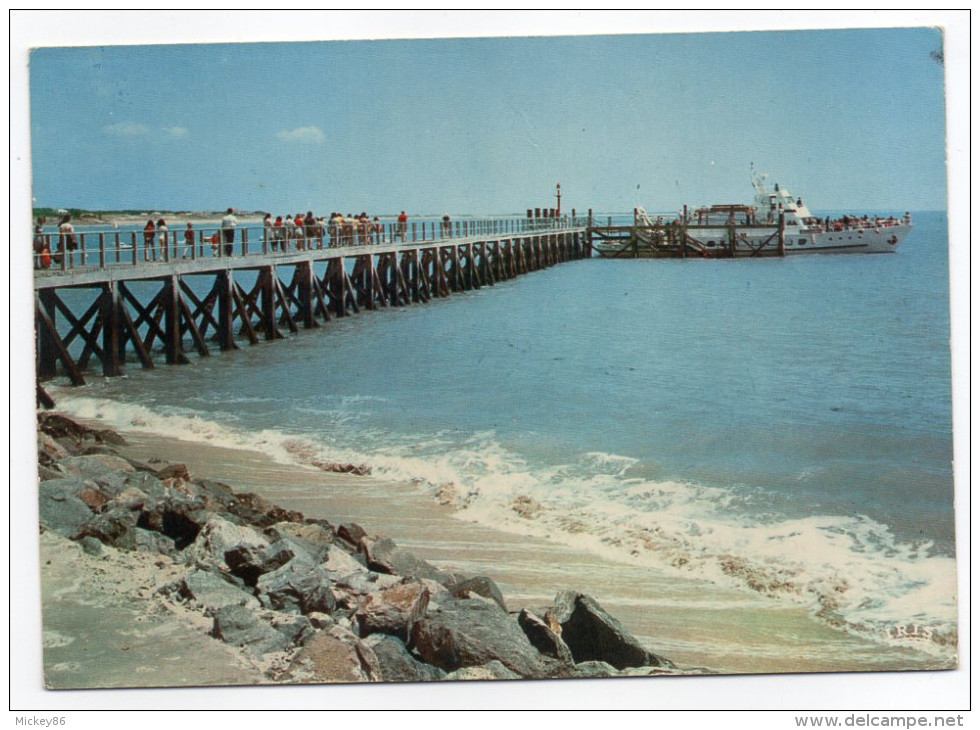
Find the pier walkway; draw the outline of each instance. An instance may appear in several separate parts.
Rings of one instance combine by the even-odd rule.
[[[102,376],[120,376],[129,362],[151,369],[161,357],[168,364],[189,363],[193,355],[208,357],[215,345],[221,350],[236,350],[241,342],[275,341],[303,329],[317,328],[331,320],[367,310],[410,305],[486,286],[563,262],[590,256],[587,219],[514,217],[397,228],[397,224],[363,237],[310,238],[300,250],[275,250],[260,228],[240,228],[227,256],[224,244],[213,246],[202,230],[192,247],[174,237],[164,245],[143,246],[143,233],[114,231],[79,234],[80,248],[62,253],[50,269],[34,271],[38,405],[54,405],[41,383],[62,375],[81,386],[94,358]],[[51,234],[53,251],[57,251],[59,234]],[[261,239],[249,241],[249,232]]]

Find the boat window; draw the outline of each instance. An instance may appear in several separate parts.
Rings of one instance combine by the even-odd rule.
[[[806,243],[806,239],[802,238],[798,240],[800,245],[805,245]]]

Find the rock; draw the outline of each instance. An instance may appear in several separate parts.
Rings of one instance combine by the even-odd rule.
[[[377,633],[389,634],[407,642],[411,636],[412,628],[417,621],[424,616],[429,602],[429,590],[417,580],[400,584],[369,594],[354,614],[362,637]]]
[[[233,562],[238,561],[238,565],[262,565],[262,552],[269,547],[269,542],[263,535],[250,527],[237,525],[218,515],[211,515],[192,544],[186,550],[188,559],[202,560],[231,573],[231,569],[226,560],[226,554],[233,553]],[[245,554],[252,556],[246,561]],[[255,579],[259,576],[249,576]]]
[[[38,465],[38,482],[47,480],[61,478],[65,476],[65,472],[61,470],[55,465],[50,467],[42,465]]]
[[[337,623],[336,622],[331,615],[315,611],[311,611],[307,616],[314,629],[328,629]]]
[[[340,683],[374,681],[378,680],[380,663],[373,650],[364,644],[353,635],[339,627],[334,627],[327,631],[318,632],[309,639],[297,653],[291,664],[288,674],[292,682],[323,683]]]
[[[546,622],[526,609],[523,609],[518,616],[518,623],[533,646],[542,654],[553,658],[564,664],[574,664],[572,652],[559,635],[552,630]]]
[[[397,546],[395,542],[389,538],[373,538],[365,536],[360,540],[360,548],[363,552],[368,566],[373,571],[415,578],[446,579],[445,575],[429,563],[410,552]]]
[[[133,529],[134,546],[133,549],[139,552],[173,555],[176,551],[175,543],[172,539],[159,533],[137,527]]]
[[[447,587],[453,597],[460,598],[467,598],[476,595],[492,600],[505,611],[507,611],[506,603],[501,592],[493,580],[483,575],[450,582]]]
[[[181,581],[178,587],[178,592],[183,598],[194,601],[207,611],[213,612],[228,606],[242,606],[255,609],[259,608],[259,601],[240,586],[227,579],[220,574],[212,571],[194,570]]]
[[[96,557],[104,554],[103,543],[94,537],[87,536],[80,539],[79,542],[82,548],[85,553]]]
[[[111,510],[93,516],[72,535],[72,539],[79,540],[86,537],[94,538],[105,544],[124,550],[135,551],[140,543],[136,532],[139,513],[115,506]]]
[[[610,664],[606,662],[593,660],[579,663],[572,666],[563,673],[563,676],[570,678],[600,678],[620,676],[620,671]]]
[[[370,475],[372,471],[370,466],[365,464],[357,465],[350,463],[326,462],[318,460],[313,460],[309,463],[325,472],[346,473],[362,476]]]
[[[317,520],[300,523],[288,521],[280,522],[266,528],[265,532],[271,539],[276,540],[291,538],[313,545],[318,550],[327,551],[334,543],[335,533],[331,524],[324,520]]]
[[[290,531],[279,529],[274,526],[265,530],[265,534],[270,540],[272,544],[265,552],[267,562],[270,570],[279,567],[293,557],[298,557],[312,564],[318,564],[325,561],[330,550],[330,542],[321,542],[322,535],[314,535],[315,540],[311,540],[290,534]],[[282,559],[287,553],[291,556],[284,560]],[[309,527],[304,525],[296,525],[300,528]],[[276,560],[282,561],[275,565]]]
[[[257,655],[288,650],[293,644],[292,640],[284,633],[277,630],[267,620],[263,620],[254,610],[241,605],[227,605],[215,611],[211,635],[233,646],[244,648]]]
[[[256,583],[260,601],[265,606],[289,613],[308,613],[313,611],[330,613],[337,607],[336,599],[331,589],[331,582],[325,571],[314,565],[295,559],[276,570],[262,575]]]
[[[376,573],[362,567],[355,572],[336,578],[330,573],[334,595],[337,600],[338,608],[352,612],[358,609],[365,601],[368,595],[400,584],[403,579],[399,576]]]
[[[545,677],[550,667],[530,642],[516,622],[496,604],[479,599],[451,599],[434,610],[430,608],[425,617],[414,624],[410,645],[424,661],[451,672],[464,667],[481,666],[495,659],[502,662],[507,668],[523,677]]]
[[[335,546],[334,548],[330,549],[322,566],[331,576],[332,579],[337,579],[354,573],[366,571],[366,566],[340,547]]]
[[[355,523],[346,523],[340,525],[337,530],[337,537],[347,542],[352,549],[357,549],[360,544],[361,539],[367,537],[366,531],[359,525]]]
[[[153,508],[156,504],[156,500],[150,497],[146,493],[134,486],[126,486],[123,490],[116,493],[112,498],[113,506],[119,508],[123,508],[131,511],[142,512]]]
[[[39,485],[39,504],[40,522],[48,528],[66,537],[72,538],[94,515],[87,505],[74,494],[85,488],[86,484],[76,477],[43,480]]]
[[[263,528],[285,521],[294,522],[302,522],[304,517],[301,513],[279,507],[258,495],[250,493],[235,494],[235,498],[227,507],[228,511],[256,527]]]
[[[67,437],[73,441],[80,441],[90,434],[91,430],[66,417],[56,413],[46,413],[42,412],[38,414],[38,423],[42,432],[47,434],[53,438],[62,438]]]
[[[63,466],[74,471],[87,479],[94,479],[105,478],[111,482],[123,479],[121,475],[131,473],[135,471],[128,461],[117,456],[106,454],[92,454],[67,457],[60,462]]]
[[[110,497],[94,486],[87,486],[75,493],[76,495],[91,511],[95,512],[99,510],[110,501]]]
[[[299,615],[288,614],[272,611],[268,611],[260,613],[260,618],[268,620],[273,628],[284,636],[294,645],[301,645],[313,636],[315,632],[311,623],[307,617]]]
[[[557,596],[553,607],[547,616],[549,623],[556,622],[561,626],[561,638],[571,651],[576,663],[598,660],[606,662],[617,668],[649,666],[654,667],[673,666],[669,661],[648,651],[618,620],[609,614],[590,596],[566,590]]]
[[[178,463],[176,464],[170,464],[154,471],[158,479],[163,480],[173,478],[177,478],[186,481],[192,480],[187,467],[185,464]]]
[[[383,682],[412,682],[441,680],[446,677],[446,673],[441,669],[419,661],[410,653],[403,642],[393,636],[385,634],[374,634],[364,639],[363,643],[372,650],[379,660],[379,680]]]
[[[471,667],[467,667],[456,670],[446,675],[445,680],[450,681],[509,680],[521,679],[521,676],[511,671],[503,664],[499,661],[493,660],[482,666]]]
[[[140,516],[139,526],[145,529],[149,529],[160,533],[173,541],[177,550],[181,550],[193,544],[197,539],[208,519],[207,513],[200,509],[200,505],[190,501],[168,499],[162,502],[144,504],[144,510]]]
[[[82,448],[80,452],[81,455],[92,455],[101,454],[119,456],[118,450],[114,447],[103,444],[95,444],[97,445],[92,445]]]
[[[38,432],[38,460],[41,465],[49,465],[67,458],[71,455],[69,451],[49,434],[44,432]]]

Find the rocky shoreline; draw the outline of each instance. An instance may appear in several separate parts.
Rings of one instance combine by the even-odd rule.
[[[116,564],[128,569],[135,557],[152,573],[134,584],[130,598],[193,630],[202,642],[220,642],[235,653],[241,664],[257,670],[248,681],[276,684],[611,677],[702,673],[706,670],[682,669],[646,648],[590,596],[574,591],[559,592],[552,605],[512,613],[491,577],[444,572],[383,536],[370,535],[356,523],[334,524],[282,508],[255,494],[236,493],[225,484],[193,477],[185,466],[155,460],[145,464],[119,455],[124,439],[114,431],[93,429],[53,412],[38,414],[40,528],[47,559],[42,562],[42,585],[51,565],[71,547],[84,552],[101,569]]]

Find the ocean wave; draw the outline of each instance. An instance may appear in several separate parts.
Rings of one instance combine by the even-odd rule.
[[[260,451],[280,462],[315,467],[322,462],[368,464],[376,477],[425,486],[436,500],[456,507],[456,517],[518,534],[531,535],[589,550],[604,557],[709,581],[806,608],[813,617],[829,625],[889,645],[910,647],[952,660],[957,652],[955,559],[931,554],[931,543],[901,543],[887,526],[863,515],[816,515],[793,519],[765,516],[744,496],[722,488],[672,481],[656,481],[636,474],[634,458],[592,451],[562,464],[536,464],[503,445],[493,431],[464,435],[450,431],[399,437],[379,429],[347,429],[353,415],[342,409],[322,415],[333,427],[320,433],[289,433],[276,429],[249,431],[185,409],[163,409],[65,393],[59,395],[59,407],[68,414],[128,430],[144,431],[186,441],[206,441],[220,447]]]

